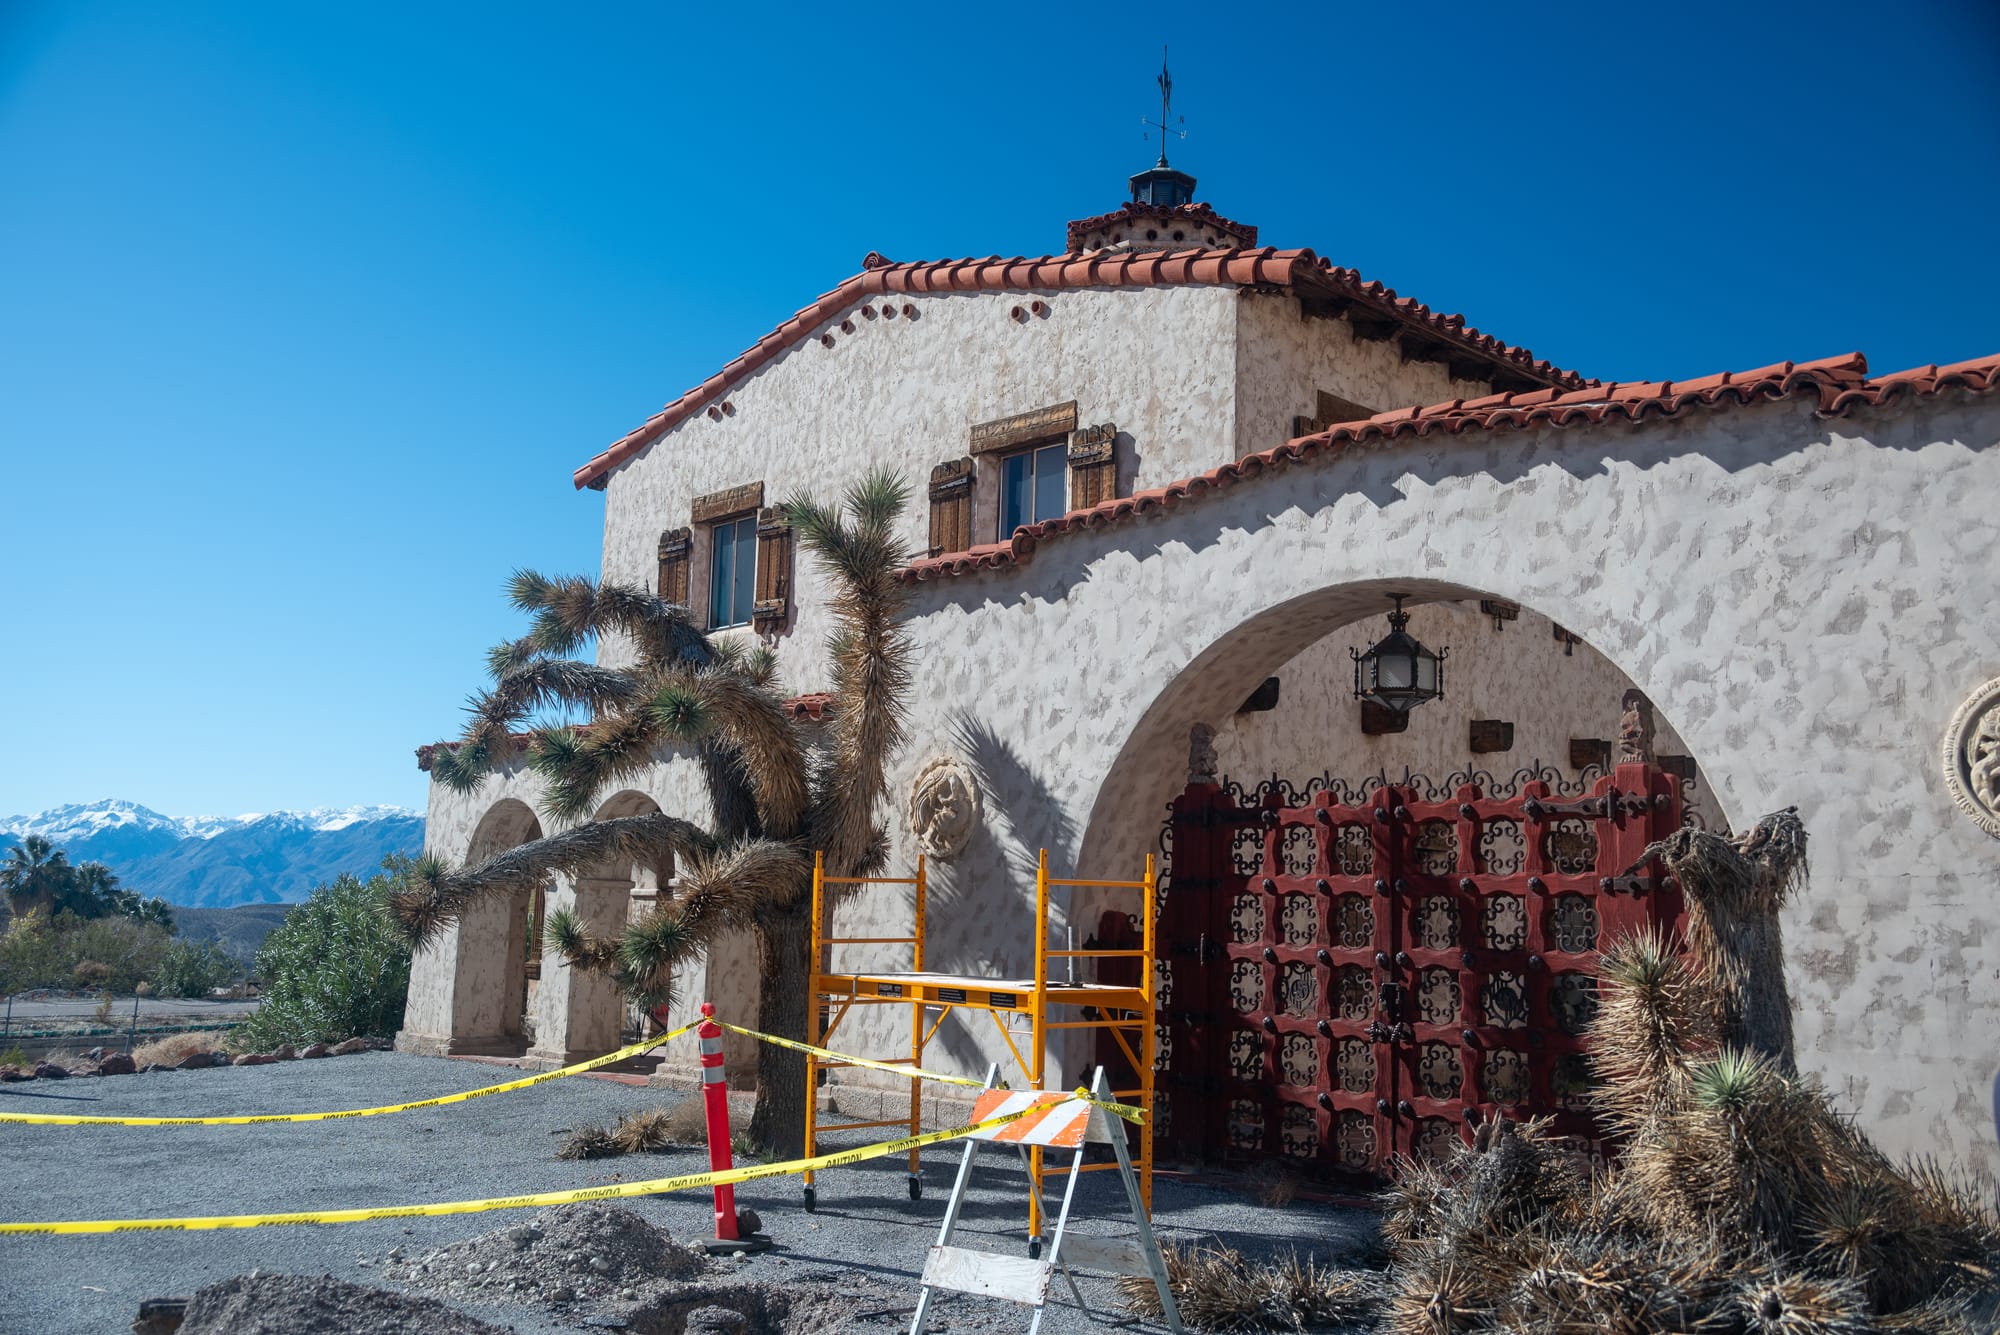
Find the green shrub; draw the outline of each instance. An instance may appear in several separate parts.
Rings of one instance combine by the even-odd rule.
[[[151,981],[158,996],[206,999],[213,989],[231,983],[242,975],[241,966],[215,942],[198,943],[176,939],[168,947]]]
[[[362,881],[349,874],[318,888],[273,931],[257,954],[256,973],[264,984],[264,999],[255,1016],[237,1032],[236,1045],[260,1048],[344,1039],[353,1035],[388,1036],[400,1025],[408,987],[411,947],[386,915],[386,903],[408,871],[412,859],[395,854],[383,861],[384,871]]]
[[[141,980],[151,977],[165,955],[171,939],[165,928],[126,917],[109,917],[85,921],[64,913],[51,921],[36,913],[16,918],[0,941],[0,993],[12,993],[42,987],[85,987],[129,996]]]

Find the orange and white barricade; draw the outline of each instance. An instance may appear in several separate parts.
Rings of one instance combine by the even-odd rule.
[[[974,1132],[967,1141],[937,1242],[930,1250],[922,1275],[922,1290],[911,1327],[912,1335],[922,1335],[935,1289],[946,1289],[995,1297],[1035,1308],[1028,1335],[1037,1335],[1048,1287],[1059,1268],[1079,1306],[1088,1309],[1071,1273],[1072,1266],[1153,1279],[1168,1329],[1183,1332],[1160,1248],[1152,1232],[1122,1124],[1093,1101],[1108,1102],[1111,1096],[1101,1067],[1096,1070],[1090,1088],[1091,1100],[1060,1092],[1018,1092],[997,1088],[998,1066],[990,1067],[972,1119],[974,1123],[1031,1109],[1037,1110],[997,1128]],[[1017,1147],[1026,1168],[1031,1147],[1074,1155],[1046,1258],[1037,1239],[1026,1258],[951,1246],[976,1151],[987,1142]],[[1089,1144],[1111,1145],[1137,1230],[1135,1239],[1073,1236],[1067,1230],[1077,1184]],[[1030,1167],[1027,1180],[1041,1212],[1036,1176]]]

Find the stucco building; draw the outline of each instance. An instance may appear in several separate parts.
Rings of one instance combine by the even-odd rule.
[[[1886,1147],[1996,1161],[1985,1097],[2000,1048],[2000,689],[2000,357],[1879,376],[1859,353],[1670,382],[1603,384],[1562,369],[1304,250],[1261,246],[1257,230],[1193,201],[1193,178],[1161,168],[1133,178],[1129,204],[1069,225],[1062,255],[904,263],[879,256],[577,470],[574,484],[606,493],[602,577],[669,592],[724,636],[757,637],[775,648],[802,727],[839,703],[822,696],[823,592],[770,505],[798,487],[829,496],[876,464],[906,469],[918,500],[908,520],[919,671],[895,792],[937,756],[959,757],[979,789],[970,841],[932,860],[931,967],[1013,973],[1031,952],[1025,896],[1037,848],[1084,877],[1132,876],[1188,782],[1190,729],[1212,727],[1218,776],[1257,793],[1362,792],[1414,772],[1440,791],[1466,779],[1512,793],[1533,781],[1573,796],[1606,772],[1627,690],[1653,702],[1657,752],[1694,820],[1726,826],[1796,803],[1812,837],[1812,882],[1785,922],[1801,1059]],[[616,1047],[631,1021],[610,985],[549,962],[523,970],[534,905],[482,906],[416,958],[402,1048],[519,1053],[553,1064]],[[534,774],[517,764],[466,796],[432,785],[427,845],[453,863],[477,860],[549,830]],[[1349,654],[1381,636],[1392,593],[1408,595],[1412,634],[1449,652],[1445,694],[1396,724],[1355,702]],[[608,868],[546,890],[601,929],[645,911],[672,869]],[[666,753],[599,814],[706,810],[694,760]],[[758,993],[749,942],[713,952],[679,990],[748,1017]],[[974,1069],[999,1055],[990,1034],[950,1023],[935,1059]],[[861,905],[841,927],[866,936],[903,910]],[[919,848],[899,809],[893,862],[907,868]],[[1066,905],[1079,933],[1097,930],[1097,904]],[[1090,1057],[1072,1044],[1052,1054],[1071,1073]]]

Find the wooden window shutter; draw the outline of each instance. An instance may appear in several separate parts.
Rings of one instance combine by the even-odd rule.
[[[1078,429],[1072,433],[1067,456],[1070,485],[1070,509],[1075,510],[1087,509],[1116,498],[1116,470],[1115,447],[1117,428],[1112,422]]]
[[[930,514],[929,555],[934,556],[947,552],[963,551],[971,546],[972,528],[972,485],[974,473],[973,459],[967,457],[941,463],[931,470],[929,488]]]
[[[758,510],[755,591],[753,622],[760,628],[774,628],[784,622],[789,614],[793,572],[794,529],[775,506]]]
[[[663,532],[658,545],[658,594],[663,600],[681,606],[687,606],[689,594],[689,564],[692,547],[692,530],[684,527]]]

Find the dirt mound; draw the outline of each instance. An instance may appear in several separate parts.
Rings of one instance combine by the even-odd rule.
[[[438,1294],[479,1301],[523,1301],[542,1306],[565,1306],[577,1301],[636,1300],[649,1296],[663,1283],[685,1279],[704,1271],[710,1263],[703,1256],[672,1244],[666,1233],[627,1209],[587,1202],[547,1211],[532,1218],[410,1260],[391,1253],[383,1277]]]
[[[203,1288],[193,1296],[179,1330],[181,1335],[506,1335],[505,1330],[455,1311],[434,1300],[367,1288],[331,1278],[250,1273]]]

